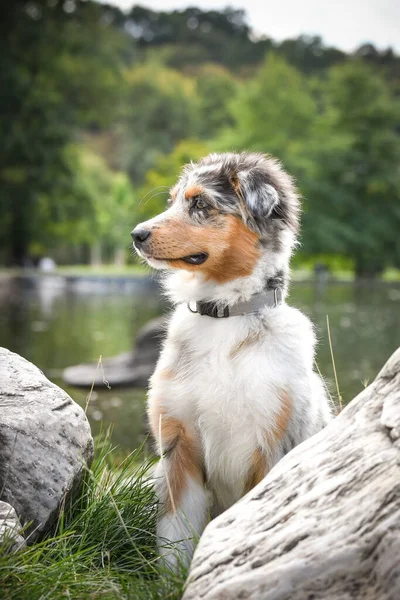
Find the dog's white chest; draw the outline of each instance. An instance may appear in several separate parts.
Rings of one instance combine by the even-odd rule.
[[[221,320],[184,314],[173,324],[171,341],[184,346],[187,361],[182,364],[185,371],[179,392],[174,400],[175,406],[174,412],[178,415],[179,403],[183,403],[181,417],[195,421],[202,443],[206,469],[209,475],[224,481],[236,482],[239,489],[246,472],[246,466],[265,433],[273,424],[279,404],[278,392],[284,377],[278,365],[280,361],[273,349],[269,350],[265,338],[268,334],[249,327],[248,321],[237,318]],[[190,415],[186,414],[190,405]]]
[[[312,369],[314,339],[309,321],[295,309],[285,305],[273,309],[261,319],[236,317],[217,319],[190,313],[185,305],[181,305],[176,311],[171,321],[167,340],[158,367],[161,373],[166,370],[168,377],[164,383],[161,377],[161,388],[153,389],[153,395],[162,399],[166,413],[195,428],[201,442],[204,464],[208,479],[224,495],[220,504],[228,506],[232,499],[242,496],[246,478],[255,453],[262,447],[272,465],[280,457],[267,436],[282,427],[282,398],[287,394],[293,402],[311,398],[310,377]]]
[[[228,505],[228,497],[238,499],[243,492],[248,462],[257,446],[257,432],[260,426],[260,415],[254,402],[249,384],[250,372],[243,366],[234,368],[233,362],[229,357],[229,349],[224,343],[218,348],[210,351],[210,355],[205,358],[204,368],[200,369],[193,381],[193,396],[196,400],[195,410],[196,414],[195,420],[203,451],[205,469],[209,481],[216,481],[215,485],[226,498],[224,504]]]

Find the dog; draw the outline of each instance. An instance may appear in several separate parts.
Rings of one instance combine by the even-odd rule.
[[[176,306],[169,323],[167,336],[155,371],[151,378],[148,399],[148,421],[161,458],[156,467],[155,480],[160,509],[157,530],[160,553],[171,567],[190,561],[196,540],[209,520],[224,511],[260,482],[273,466],[295,446],[321,430],[331,419],[332,411],[322,379],[313,371],[315,338],[312,324],[306,316],[285,302],[288,287],[290,258],[296,243],[299,226],[300,200],[293,181],[275,158],[257,153],[209,154],[198,162],[184,166],[176,186],[171,189],[168,210],[132,230],[135,250],[153,268],[167,271],[163,286]]]

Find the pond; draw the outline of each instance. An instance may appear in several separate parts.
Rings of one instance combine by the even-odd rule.
[[[147,278],[132,280],[102,280],[78,279],[69,282],[59,277],[22,277],[0,283],[0,345],[20,354],[38,366],[50,379],[66,389],[77,402],[85,406],[89,390],[71,389],[62,384],[61,373],[63,368],[80,362],[97,361],[100,356],[112,356],[130,349],[137,331],[150,319],[169,310],[160,295],[155,281]],[[337,396],[327,331],[326,315],[328,315],[339,386],[344,403],[348,402],[372,380],[389,356],[400,344],[400,286],[379,283],[358,285],[347,283],[316,284],[312,283],[293,283],[288,301],[308,314],[316,325],[319,342],[317,357],[319,369],[328,382],[332,395]],[[87,412],[94,432],[113,426],[112,441],[126,451],[132,450],[146,438],[146,428],[144,416],[145,389],[114,389],[99,392],[95,389]]]

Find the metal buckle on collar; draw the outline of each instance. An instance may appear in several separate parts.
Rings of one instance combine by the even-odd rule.
[[[207,302],[195,302],[196,310],[193,310],[190,305],[190,301],[187,304],[188,309],[194,314],[198,313],[203,316],[208,316],[214,318],[225,318],[229,317],[229,306],[222,307],[218,307],[215,303],[211,302],[205,303]]]
[[[227,306],[223,307],[219,307],[215,305],[211,308],[210,312],[202,313],[200,311],[200,314],[206,314],[214,318],[225,318],[229,317],[229,307]]]

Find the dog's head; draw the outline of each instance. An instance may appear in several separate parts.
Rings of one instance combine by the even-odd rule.
[[[166,211],[154,218],[137,226],[132,232],[135,249],[153,267],[159,269],[179,269],[201,274],[203,281],[212,281],[220,284],[251,275],[260,260],[271,263],[270,274],[280,266],[279,257],[285,257],[288,262],[298,229],[299,207],[298,195],[290,177],[275,159],[258,153],[211,154],[199,161],[185,166],[176,185],[171,189],[169,205]]]

